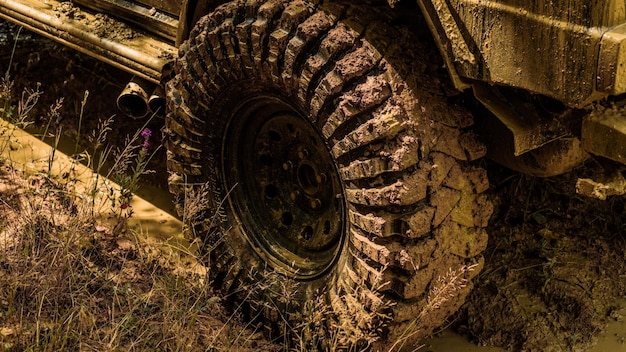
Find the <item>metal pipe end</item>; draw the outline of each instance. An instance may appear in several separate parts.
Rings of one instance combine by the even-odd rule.
[[[148,105],[150,112],[158,116],[164,116],[165,114],[166,103],[165,96],[163,88],[159,85],[157,85],[148,100]]]
[[[149,82],[136,77],[134,77],[126,86],[117,99],[117,107],[127,116],[137,119],[145,117],[149,113],[148,102],[147,87],[149,86]]]

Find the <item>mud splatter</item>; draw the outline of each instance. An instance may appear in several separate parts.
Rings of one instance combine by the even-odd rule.
[[[64,2],[54,8],[54,10],[59,18],[65,18],[78,21],[83,24],[94,34],[102,38],[122,40],[134,39],[138,34],[125,24],[115,20],[104,14],[97,14],[91,19],[87,14],[83,13],[80,8],[76,7],[70,2]]]

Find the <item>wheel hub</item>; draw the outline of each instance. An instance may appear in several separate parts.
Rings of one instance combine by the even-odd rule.
[[[236,113],[223,144],[223,165],[225,186],[232,190],[229,202],[235,216],[239,219],[245,236],[257,254],[275,267],[292,276],[302,279],[312,279],[322,274],[333,265],[342,247],[344,236],[344,209],[341,184],[331,155],[318,131],[293,108],[281,100],[273,97],[262,97],[245,103]]]

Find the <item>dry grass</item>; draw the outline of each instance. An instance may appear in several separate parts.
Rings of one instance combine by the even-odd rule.
[[[110,228],[98,225],[93,217],[88,200],[76,199],[66,193],[59,183],[39,175],[23,179],[12,170],[4,166],[4,180],[10,185],[19,184],[19,191],[2,192],[2,242],[0,246],[0,329],[0,340],[6,350],[190,350],[207,349],[228,350],[234,347],[245,349],[245,345],[257,343],[235,323],[225,328],[222,322],[227,315],[220,304],[220,299],[207,286],[202,275],[192,270],[181,270],[179,265],[158,249],[145,246],[129,228],[114,234]]]

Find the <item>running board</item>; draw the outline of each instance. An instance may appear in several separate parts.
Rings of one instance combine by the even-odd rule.
[[[27,29],[93,57],[101,61],[124,70],[155,83],[160,83],[164,67],[173,60],[177,52],[177,48],[159,37],[147,35],[123,23],[108,17],[83,8],[78,8],[71,3],[51,0],[0,0],[0,17],[23,26]]]

